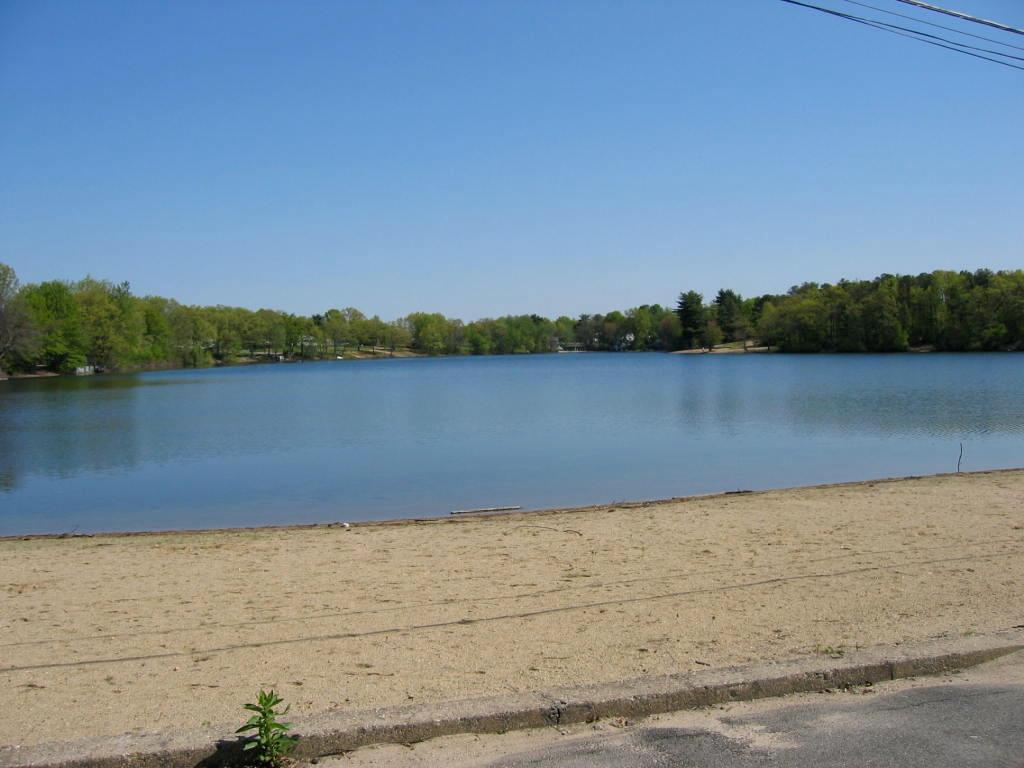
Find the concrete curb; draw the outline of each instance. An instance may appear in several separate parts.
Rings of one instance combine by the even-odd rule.
[[[499,733],[520,729],[585,722],[612,717],[638,717],[723,703],[817,691],[917,676],[941,674],[983,663],[1024,649],[1024,631],[1013,630],[985,636],[938,640],[902,647],[881,647],[853,652],[841,659],[808,658],[557,689],[534,693],[351,712],[330,712],[295,722],[295,731],[302,735],[295,756],[304,759],[336,754],[377,743],[409,743],[457,733]],[[233,727],[176,733],[134,734],[36,746],[0,748],[0,768],[184,768],[225,765],[238,754],[237,741],[226,739]]]

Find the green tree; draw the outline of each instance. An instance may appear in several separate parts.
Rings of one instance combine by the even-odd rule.
[[[386,332],[387,343],[392,351],[399,349],[408,349],[412,344],[412,333],[406,320],[396,320],[389,323]]]
[[[603,315],[581,314],[575,325],[574,331],[577,341],[583,344],[584,348],[588,350],[596,350],[601,348],[601,343],[603,328]]]
[[[4,370],[12,368],[16,361],[31,357],[33,343],[35,339],[35,331],[23,299],[19,291],[19,281],[13,268],[0,262],[0,379],[4,374]]]
[[[165,363],[174,361],[172,346],[169,304],[166,300],[156,297],[147,297],[141,301],[144,329],[144,350],[141,356],[144,361],[153,363],[158,362]]]
[[[20,294],[24,307],[37,334],[34,353],[30,362],[58,372],[73,372],[75,368],[85,364],[87,347],[75,298],[68,283],[57,281],[50,281],[39,284],[26,286]]]
[[[575,322],[570,317],[562,315],[554,322],[554,330],[555,336],[560,344],[571,344],[577,341],[575,330]]]
[[[716,319],[709,318],[701,332],[700,337],[701,346],[709,350],[722,343],[724,335]]]
[[[621,312],[614,310],[605,315],[601,329],[602,347],[609,350],[621,351],[626,344],[626,336],[629,331],[626,316]]]
[[[700,337],[705,328],[705,309],[703,303],[703,295],[693,290],[680,294],[677,304],[676,313],[680,323],[680,335],[684,348],[693,348]]]
[[[865,344],[867,349],[874,352],[885,352],[904,351],[907,346],[907,334],[900,321],[900,311],[897,301],[897,284],[895,278],[890,277],[879,280],[874,289],[863,302],[863,320]]]
[[[790,352],[819,352],[827,348],[828,334],[828,312],[817,286],[805,286],[784,297],[779,297],[763,306],[758,329],[763,341],[770,346],[777,346],[780,350]]]
[[[86,350],[86,357],[89,363],[109,368],[116,368],[137,364],[141,360],[145,327],[145,320],[138,304],[132,295],[128,283],[116,284],[87,278],[71,286]]]
[[[681,342],[681,326],[678,316],[674,313],[670,313],[665,314],[659,322],[658,327],[658,336],[661,347],[666,350],[676,350]]]
[[[485,321],[477,321],[469,324],[466,328],[465,337],[470,349],[470,353],[474,355],[486,355],[491,353],[492,349],[492,341]]]
[[[741,296],[731,289],[720,289],[713,302],[716,309],[717,321],[724,335],[726,341],[737,341],[737,324],[742,322],[743,304]]]
[[[418,350],[430,355],[438,355],[444,351],[447,339],[447,325],[445,317],[439,313],[428,313],[418,312],[410,314],[407,318],[412,330],[412,344]]]

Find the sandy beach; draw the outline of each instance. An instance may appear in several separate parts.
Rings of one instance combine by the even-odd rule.
[[[646,504],[396,524],[0,540],[0,678],[12,701],[0,723],[0,745],[29,744],[135,731],[157,731],[225,724],[225,735],[244,718],[240,707],[261,687],[279,690],[299,717],[332,708],[363,708],[544,689],[548,685],[597,682],[945,636],[994,631],[1024,624],[1024,469],[698,498]]]

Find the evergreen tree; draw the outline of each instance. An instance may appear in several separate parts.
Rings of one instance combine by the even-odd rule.
[[[676,314],[679,319],[681,340],[684,348],[693,348],[705,327],[705,309],[703,303],[703,296],[695,291],[681,292],[677,303]]]
[[[731,289],[720,289],[713,302],[717,312],[717,322],[723,333],[726,341],[734,341],[738,339],[737,332],[737,324],[743,325],[743,304],[741,296]]]

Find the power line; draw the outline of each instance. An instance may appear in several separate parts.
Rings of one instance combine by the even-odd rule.
[[[972,50],[1024,61],[1022,57],[969,45],[918,30],[851,14],[797,0],[781,0],[783,2],[818,11],[831,15],[922,42],[1009,67],[1024,70],[1024,68],[1001,59],[994,58],[971,52]]]
[[[879,21],[871,20],[867,20],[876,25],[894,30],[899,30],[924,38],[928,38],[944,42],[967,49],[973,50],[1022,61],[1024,61],[1024,57],[958,42],[936,35],[911,28]],[[928,42],[928,40],[920,40],[923,42]]]
[[[855,5],[913,21],[920,24],[953,32],[957,34],[1024,51],[1024,46],[1019,46],[992,38],[963,31],[951,26],[944,25],[931,22],[906,14],[900,13],[856,0],[846,0],[844,1]]]
[[[814,10],[840,18],[862,24],[866,26],[932,45],[969,56],[1023,71],[1024,67],[999,58],[995,58],[977,53],[965,49],[979,50],[999,56],[1017,59],[1022,58],[986,49],[981,49],[924,32],[842,12],[832,9],[795,0],[780,0],[789,4]]]
[[[997,22],[980,18],[955,10],[947,9],[917,0],[896,0],[898,1],[913,6],[940,13],[968,21],[992,27],[1007,32],[1024,35],[1024,30]]]

